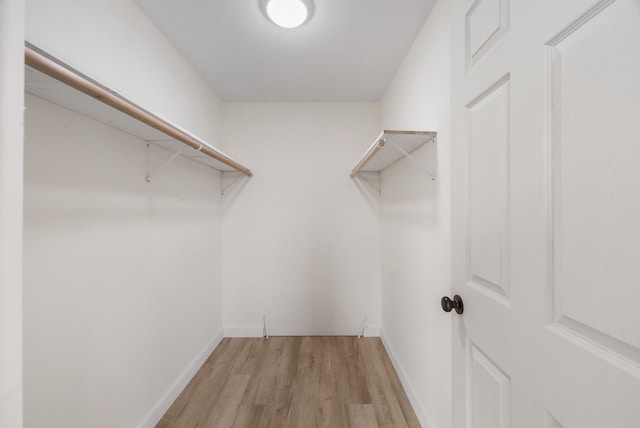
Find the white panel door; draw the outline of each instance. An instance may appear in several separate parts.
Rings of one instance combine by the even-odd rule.
[[[464,314],[454,316],[454,428],[555,428],[640,428],[640,0],[453,0],[452,18],[453,130],[452,162],[453,222],[453,293],[463,297]]]

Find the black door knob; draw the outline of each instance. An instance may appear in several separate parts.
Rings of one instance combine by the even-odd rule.
[[[458,295],[455,295],[453,300],[446,296],[441,299],[441,303],[442,309],[446,312],[451,312],[454,308],[457,314],[463,314],[464,308],[462,298]]]

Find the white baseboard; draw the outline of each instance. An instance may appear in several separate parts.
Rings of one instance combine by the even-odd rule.
[[[222,331],[214,337],[194,360],[183,372],[170,388],[152,409],[143,419],[137,428],[153,428],[160,420],[182,391],[222,340],[224,336]]]
[[[224,327],[224,337],[263,337],[263,326],[250,326],[248,327]],[[278,336],[324,336],[347,335],[357,335],[357,333],[349,334],[351,333],[337,334],[335,332],[329,333],[319,331],[309,331],[287,330],[282,331],[278,330],[268,331],[269,335]],[[380,337],[381,330],[380,326],[371,326],[364,329],[364,337]]]
[[[263,326],[258,326],[248,327],[224,327],[224,337],[244,338],[245,337],[263,337]]]
[[[410,382],[408,377],[402,367],[395,354],[386,340],[385,340],[384,335],[380,335],[383,344],[396,371],[406,393],[419,421],[423,428],[434,428],[435,426],[422,405],[418,401],[414,390]]]
[[[366,327],[364,330],[364,337],[381,337],[381,327],[379,326],[373,326],[371,327]]]

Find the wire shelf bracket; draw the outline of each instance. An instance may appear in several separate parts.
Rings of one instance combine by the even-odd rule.
[[[388,143],[395,149],[400,152],[403,156],[407,158],[419,169],[425,171],[430,177],[434,182],[436,178],[435,173],[436,163],[435,161],[436,157],[435,152],[432,158],[432,164],[431,168],[426,166],[415,158],[412,154],[408,152],[395,142],[393,138],[388,137],[384,140]],[[435,148],[436,139],[435,137],[431,140],[434,144]]]
[[[384,130],[377,138],[365,153],[353,169],[350,176],[354,178],[360,174],[371,172],[377,172],[379,173],[405,156],[417,167],[428,174],[435,181],[437,174],[437,133],[432,131],[396,131]],[[433,143],[433,151],[430,156],[432,165],[427,167],[413,155],[413,152],[423,145],[429,143]]]
[[[150,144],[151,143],[147,142],[145,152],[145,162],[146,182],[149,183],[152,181],[152,177],[157,177],[158,173],[170,164],[183,153],[186,149],[182,149],[176,152],[167,160],[154,171],[151,171],[150,148]]]
[[[239,171],[221,171],[221,195],[224,196],[230,190],[236,186],[240,182],[245,181],[248,177]]]

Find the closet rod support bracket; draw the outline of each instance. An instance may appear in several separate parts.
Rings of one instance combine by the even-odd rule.
[[[245,174],[240,171],[221,171],[221,195],[223,196],[233,187],[240,181],[244,181],[247,177]],[[226,178],[229,177],[230,179]]]
[[[176,152],[166,161],[161,165],[154,171],[152,173],[150,163],[151,165],[150,156],[150,144],[148,141],[146,144],[145,160],[146,176],[146,182],[149,183],[152,181],[152,177],[155,177],[158,173],[172,162],[182,154],[186,149],[186,148],[180,150]]]

